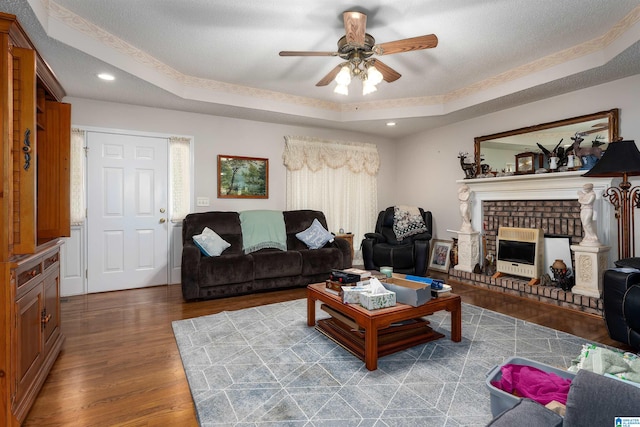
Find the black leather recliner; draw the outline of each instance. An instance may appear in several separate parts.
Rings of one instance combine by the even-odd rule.
[[[610,337],[615,340],[627,344],[635,349],[640,351],[640,270],[632,271],[623,271],[619,268],[606,270],[603,279],[603,304],[605,321]],[[617,267],[629,267],[629,264],[621,261],[616,262]]]
[[[366,233],[362,245],[362,252],[365,270],[378,270],[383,266],[392,266],[394,272],[422,276],[426,275],[430,245],[430,241],[432,237],[432,213],[419,208],[420,213],[428,230],[424,232],[406,237],[398,241],[393,229],[394,219],[394,207],[390,207],[379,213],[374,233]]]

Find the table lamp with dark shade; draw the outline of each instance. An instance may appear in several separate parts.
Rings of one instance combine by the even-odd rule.
[[[618,187],[608,187],[602,195],[610,200],[615,209],[615,214],[618,224],[618,255],[621,260],[635,255],[634,218],[634,207],[640,207],[640,187],[636,186],[632,188],[627,178],[631,176],[640,176],[640,152],[633,140],[611,142],[603,155],[591,169],[581,176],[588,177],[621,177],[622,181]]]

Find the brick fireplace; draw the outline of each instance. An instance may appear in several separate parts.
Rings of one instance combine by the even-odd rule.
[[[569,236],[572,244],[577,244],[582,240],[583,232],[580,217],[580,203],[576,200],[486,200],[482,202],[482,228],[486,241],[486,247],[487,253],[496,254],[496,239],[499,226],[508,227],[537,228],[543,229],[545,234]]]
[[[498,226],[542,228],[545,234],[569,236],[572,244],[578,244],[582,239],[583,235],[578,198],[578,192],[585,183],[592,183],[597,197],[594,206],[596,226],[600,242],[604,245],[616,247],[615,220],[610,203],[602,198],[602,192],[614,183],[608,178],[584,178],[581,171],[571,172],[525,175],[467,180],[459,180],[458,184],[467,184],[472,192],[472,227],[479,232],[483,241],[480,258],[484,260],[484,251],[495,255]],[[464,283],[534,299],[544,302],[598,315],[602,315],[602,299],[579,295],[553,287],[528,285],[528,279],[511,276],[500,277],[495,279],[490,276],[451,269],[449,274]],[[609,259],[609,265],[613,265],[613,259]],[[609,258],[616,256],[615,251]]]

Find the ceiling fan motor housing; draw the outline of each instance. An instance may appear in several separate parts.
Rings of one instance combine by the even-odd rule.
[[[374,54],[373,48],[375,45],[375,38],[366,32],[365,37],[364,45],[361,46],[356,44],[350,43],[347,42],[347,36],[342,36],[338,41],[338,52],[340,57],[346,60],[351,60],[355,56],[356,52],[360,58],[364,59],[368,58]]]

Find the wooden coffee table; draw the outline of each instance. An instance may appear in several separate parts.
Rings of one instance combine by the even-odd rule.
[[[368,370],[376,370],[378,358],[413,346],[440,338],[445,336],[429,328],[428,322],[419,318],[443,310],[451,312],[451,341],[460,342],[462,337],[461,316],[461,301],[460,296],[453,294],[432,299],[418,308],[399,303],[395,306],[370,311],[356,304],[344,304],[340,297],[327,291],[324,282],[307,286],[307,326],[315,326],[322,332],[349,350],[364,362]],[[316,301],[320,301],[328,307],[327,311],[333,314],[331,318],[319,320],[316,326]]]

